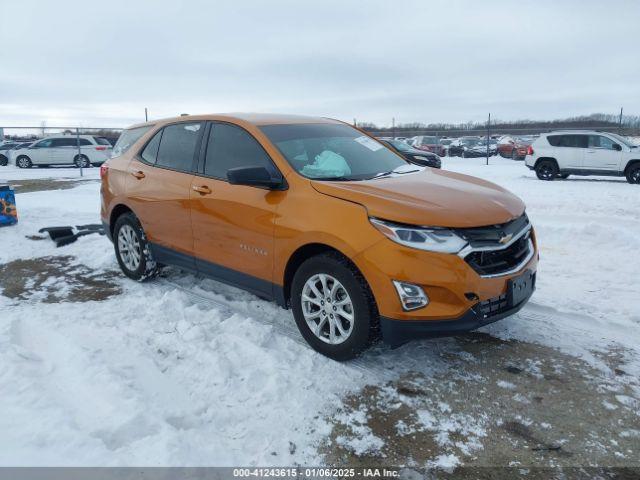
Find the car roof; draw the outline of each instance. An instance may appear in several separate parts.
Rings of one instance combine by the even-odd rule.
[[[127,128],[139,128],[139,127],[188,121],[203,121],[210,120],[229,121],[235,123],[246,123],[258,126],[281,124],[311,124],[315,123],[336,124],[341,124],[345,123],[338,120],[323,117],[283,114],[259,113],[224,113],[220,114],[185,115],[157,120],[133,125]]]
[[[551,132],[547,132],[541,135],[563,134],[604,134],[609,133],[611,132],[606,132],[594,130],[555,130]]]

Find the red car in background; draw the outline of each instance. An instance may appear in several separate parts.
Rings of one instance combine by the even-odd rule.
[[[527,154],[529,147],[533,142],[535,138],[523,138],[504,136],[498,142],[497,149],[499,155],[505,158],[510,158],[514,160],[524,160]]]
[[[442,157],[446,155],[446,147],[440,143],[438,137],[432,136],[418,136],[413,139],[412,146],[417,149],[434,153]]]

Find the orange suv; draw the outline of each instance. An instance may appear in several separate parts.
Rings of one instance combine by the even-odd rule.
[[[534,290],[538,257],[534,233],[521,200],[501,187],[470,176],[413,165],[366,133],[337,120],[283,115],[239,114],[188,116],[147,123],[125,130],[114,148],[113,157],[101,168],[101,217],[114,244],[118,263],[127,276],[138,281],[153,278],[161,265],[173,265],[221,280],[291,308],[301,334],[313,348],[332,359],[343,360],[356,356],[380,336],[393,346],[415,338],[468,331],[514,313],[527,302]]]

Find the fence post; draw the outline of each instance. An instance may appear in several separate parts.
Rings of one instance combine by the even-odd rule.
[[[83,174],[83,163],[84,163],[81,157],[81,150],[79,134],[79,128],[76,128],[76,139],[77,141],[78,159],[80,171],[80,175],[82,178]]]
[[[489,112],[487,126],[486,148],[486,165],[489,165],[490,147],[490,124],[491,116]]]

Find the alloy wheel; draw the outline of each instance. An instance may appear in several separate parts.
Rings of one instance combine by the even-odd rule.
[[[334,345],[340,344],[346,341],[352,333],[354,324],[354,310],[353,303],[346,289],[337,279],[330,275],[321,273],[314,275],[308,279],[303,288],[301,298],[303,315],[309,328],[313,334],[323,342]]]
[[[550,179],[553,177],[553,170],[550,166],[546,165],[544,165],[540,167],[540,176],[545,179],[545,180]]]
[[[120,229],[118,235],[118,250],[123,263],[128,270],[134,272],[139,268],[141,259],[141,248],[139,239],[133,228],[129,225],[124,224]]]

